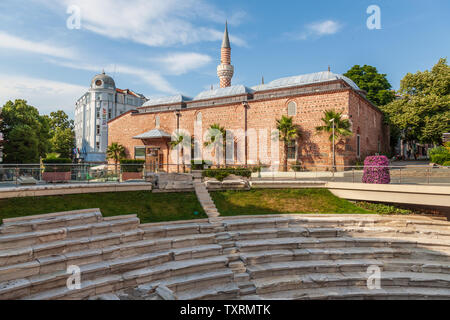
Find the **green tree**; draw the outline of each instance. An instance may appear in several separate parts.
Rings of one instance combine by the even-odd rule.
[[[333,139],[336,145],[345,137],[350,136],[354,133],[350,130],[351,125],[349,119],[342,119],[342,112],[337,112],[334,110],[326,110],[322,119],[323,125],[315,127],[318,133],[325,133],[329,134],[329,138],[331,145],[331,151],[333,148]],[[334,123],[334,140],[333,137],[333,121]],[[333,163],[333,167],[337,164]]]
[[[284,145],[284,171],[288,171],[288,146],[291,141],[297,139],[299,136],[299,127],[293,124],[293,117],[290,117],[283,115],[281,119],[276,120],[276,127],[279,132],[279,139]]]
[[[399,93],[400,98],[380,108],[387,116],[390,122],[401,130],[405,139],[410,141],[416,140],[422,143],[429,143],[440,144],[442,141],[442,134],[446,132],[450,132],[450,69],[446,59],[441,58],[431,71],[418,72],[414,74],[408,73],[401,81]]]
[[[9,101],[5,104],[2,110],[2,120],[0,124],[0,131],[3,132],[5,141],[4,145],[5,163],[39,163],[39,157],[44,157],[50,148],[50,143],[49,122],[45,117],[41,116],[36,108],[27,104],[27,101],[18,99],[15,102]]]
[[[51,131],[55,131],[58,129],[74,129],[74,121],[69,119],[68,115],[62,110],[59,110],[55,112],[51,112],[49,117],[47,116],[49,120],[50,129]]]
[[[376,68],[372,66],[366,65],[362,67],[359,65],[355,65],[348,71],[343,75],[353,80],[357,84],[359,88],[367,92],[367,98],[373,103],[378,106],[384,105],[391,102],[395,99],[395,93],[391,90],[392,86],[387,79],[386,74],[380,74]]]
[[[50,140],[52,152],[59,153],[62,158],[71,158],[75,140],[74,131],[70,128],[63,129],[57,128],[53,133],[53,135]]]
[[[184,148],[187,147],[191,150],[192,144],[189,134],[188,136],[185,132],[184,132],[180,130],[180,131],[175,134],[172,138],[172,140],[169,144],[172,150],[173,149],[180,147],[180,151],[182,160],[183,174],[185,170]],[[179,165],[177,162],[177,169],[179,173]]]
[[[211,125],[207,132],[207,137],[205,143],[204,141],[204,146],[210,148],[214,148],[218,151],[222,151],[223,159],[223,160],[226,164],[226,130],[225,128],[220,126],[220,124],[215,124]],[[222,140],[222,143],[220,143],[220,140]],[[217,164],[220,166],[220,163]],[[217,154],[217,158],[219,158],[218,156]]]
[[[125,158],[126,154],[125,151],[125,147],[116,142],[114,142],[110,145],[109,145],[106,152],[107,158],[113,160],[115,164],[115,171],[117,175],[117,167],[120,160],[121,159]]]
[[[48,124],[50,132],[50,150],[60,154],[62,158],[71,158],[72,154],[72,150],[75,145],[75,139],[74,124],[73,120],[70,120],[67,114],[63,110],[58,110],[58,111],[50,113],[50,116],[44,116]]]

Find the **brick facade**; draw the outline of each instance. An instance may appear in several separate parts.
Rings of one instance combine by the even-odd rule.
[[[303,94],[280,98],[248,100],[247,117],[247,126],[250,137],[248,139],[247,164],[267,163],[260,155],[259,140],[265,137],[259,137],[259,130],[276,129],[276,121],[283,115],[288,115],[288,104],[293,101],[297,106],[296,115],[293,116],[294,122],[301,130],[301,136],[297,142],[296,155],[297,159],[290,159],[289,163],[293,164],[297,163],[305,167],[324,166],[332,166],[332,147],[327,134],[317,134],[315,128],[323,124],[321,120],[325,110],[333,109],[341,112],[351,120],[353,136],[341,141],[336,148],[336,165],[353,165],[358,160],[357,153],[357,135],[360,135],[360,160],[366,156],[380,152],[387,152],[389,147],[389,133],[383,122],[383,116],[381,112],[359,93],[348,87],[340,89],[317,93]],[[133,137],[157,127],[157,117],[159,117],[160,129],[172,134],[177,128],[177,119],[176,110],[156,112],[129,112],[108,123],[109,143],[117,142],[125,146],[128,157],[134,158],[134,147],[148,145],[160,147],[163,154],[164,163],[177,163],[169,158],[170,151],[167,141],[160,140],[146,141],[133,139]],[[210,107],[188,107],[180,110],[180,128],[194,135],[194,122],[201,111],[203,136],[211,125],[217,123],[229,130],[239,130],[243,131],[246,126],[245,119],[245,108],[242,102],[231,103],[219,105],[213,105],[214,100],[210,100]],[[242,139],[236,139],[239,149],[240,159],[239,164],[245,164],[245,145]],[[267,146],[267,155],[271,157],[271,140],[270,132],[266,136]],[[284,147],[280,142],[279,160],[282,164],[284,157]]]

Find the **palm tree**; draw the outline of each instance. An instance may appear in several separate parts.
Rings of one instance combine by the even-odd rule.
[[[106,153],[107,154],[107,158],[110,159],[114,160],[115,164],[115,172],[117,175],[117,166],[120,160],[120,159],[125,158],[126,154],[125,151],[125,147],[116,142],[114,142],[109,146],[108,147]]]
[[[223,158],[226,164],[226,130],[225,128],[220,126],[220,124],[212,124],[208,130],[206,141],[204,142],[204,146],[207,147],[211,147],[219,150],[222,149],[223,154]],[[219,132],[222,137],[222,145],[220,145],[220,139],[218,139],[219,133],[218,135]],[[219,165],[220,167],[220,163],[218,163]]]
[[[190,140],[190,136],[181,131],[179,131],[172,137],[172,141],[168,143],[170,144],[171,149],[174,149],[180,146],[181,146],[181,155],[182,159],[183,173],[185,173],[185,166],[184,151],[184,147],[188,147],[191,148],[192,144]],[[179,173],[179,163],[177,163],[177,170]]]
[[[293,117],[290,117],[283,115],[281,119],[277,120],[276,128],[278,129],[279,133],[279,140],[284,143],[284,171],[287,171],[288,165],[288,146],[291,141],[299,137],[299,127],[293,124]]]
[[[316,131],[319,133],[324,133],[322,132],[328,133],[331,145],[331,149],[333,149],[333,141],[340,143],[343,137],[350,136],[354,133],[350,130],[351,125],[350,120],[342,118],[342,112],[337,112],[333,110],[326,110],[324,113],[324,117],[321,119],[324,125],[316,127]],[[335,166],[335,158],[333,155],[333,169]],[[334,137],[333,134],[333,121],[334,123]]]

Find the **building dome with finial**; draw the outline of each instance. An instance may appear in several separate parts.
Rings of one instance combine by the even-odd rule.
[[[110,89],[115,90],[116,88],[115,82],[113,78],[105,74],[104,70],[102,73],[97,75],[92,79],[91,84],[91,88],[94,89]]]

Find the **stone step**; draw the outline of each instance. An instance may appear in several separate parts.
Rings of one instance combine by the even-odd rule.
[[[332,261],[326,260],[317,260],[281,262],[247,266],[247,273],[250,275],[251,279],[255,279],[268,277],[290,275],[295,275],[315,273],[326,273],[349,272],[366,272],[369,266],[377,266],[382,268],[384,262],[374,259],[359,259],[357,260],[336,260]]]
[[[413,237],[440,239],[450,240],[450,224],[447,230],[443,229],[439,230],[421,229],[407,228],[381,227],[341,227],[338,232],[343,235],[354,236],[360,236],[362,235],[366,237],[372,236],[377,237],[400,237],[404,238]]]
[[[328,288],[304,289],[287,291],[283,291],[275,293],[264,294],[256,296],[255,299],[274,300],[353,300],[357,299],[376,300],[394,300],[392,299],[403,300],[409,299],[416,300],[420,299],[427,300],[435,299],[439,300],[443,299],[447,300],[450,299],[450,290],[446,288],[425,288],[421,287],[403,288],[386,288],[371,290],[364,288],[336,287],[326,287]],[[242,299],[251,299],[255,296],[244,297]]]
[[[160,238],[177,236],[182,235],[189,235],[194,234],[209,233],[214,232],[214,227],[207,223],[182,223],[184,224],[162,225],[158,226],[148,225],[141,225],[140,227],[145,233],[145,238],[149,239],[152,238]]]
[[[441,240],[437,241],[433,239],[425,239],[408,240],[396,238],[397,239],[363,238],[340,237],[334,238],[322,238],[300,237],[296,237],[294,238],[278,238],[262,240],[263,239],[256,240],[236,241],[236,246],[240,252],[265,251],[272,250],[298,249],[321,248],[363,247],[380,247],[403,248],[423,248],[437,251],[450,252],[450,244]]]
[[[345,236],[363,236],[367,237],[371,236],[375,237],[398,238],[424,238],[441,239],[450,240],[450,231],[438,230],[419,230],[417,231],[413,229],[404,230],[387,227],[368,228],[360,227],[355,227],[347,228],[343,227],[337,228],[324,228],[310,227],[306,228],[297,226],[285,228],[284,227],[270,228],[242,229],[231,231],[229,232],[237,239],[244,240],[273,238],[309,236],[317,238]]]
[[[208,267],[225,267],[228,262],[227,257],[216,256],[185,260],[175,260],[175,251],[167,251],[159,252],[95,263],[80,266],[82,283],[94,281],[103,277],[123,274],[133,286],[138,281],[143,281],[142,279],[158,280],[170,277],[170,275],[184,275],[187,271],[198,272],[209,270]],[[13,280],[0,283],[0,299],[16,299],[28,295],[38,295],[42,293],[44,296],[46,291],[52,291],[62,287],[66,287],[66,283],[69,276],[64,269],[56,272],[40,275],[32,276],[18,280]]]
[[[273,277],[254,280],[257,294],[263,294],[275,292],[280,292],[292,290],[307,289],[313,290],[318,288],[335,287],[346,287],[350,288],[354,287],[367,288],[369,274],[365,272],[346,272],[333,274],[325,273]],[[416,287],[439,288],[450,288],[450,275],[433,273],[425,273],[427,274],[408,272],[381,272],[380,285],[381,288],[390,287]]]
[[[127,243],[121,243],[121,234],[117,234],[110,239],[117,239],[118,243],[107,242],[110,247],[101,248],[93,247],[88,250],[71,252],[43,257],[38,258],[28,262],[0,267],[0,282],[29,277],[56,271],[65,270],[71,265],[76,265],[80,266],[92,263],[96,263],[107,260],[151,253],[164,250],[175,249],[173,253],[175,259],[182,259],[186,257],[201,257],[222,253],[222,247],[218,245],[214,245],[215,239],[214,234],[204,234],[173,237],[169,238],[145,240]],[[104,239],[105,236],[95,237],[95,240]],[[107,236],[110,238],[113,234]],[[90,242],[87,242],[88,247]]]
[[[387,271],[398,272],[408,272],[429,273],[433,273],[450,274],[450,264],[447,258],[447,261],[437,260],[426,260],[422,259],[391,259],[384,261],[383,270]]]
[[[255,252],[241,253],[240,258],[248,265],[255,265],[267,263],[278,262],[316,260],[330,260],[353,259],[388,259],[399,258],[403,259],[418,258],[426,259],[430,261],[437,260],[450,262],[450,255],[444,253],[417,249],[409,249],[382,247],[381,248],[361,247],[346,247],[342,248],[330,248],[279,250]]]
[[[185,291],[178,295],[179,300],[230,300],[235,299],[239,296],[240,290],[238,286],[232,283],[216,286],[211,288],[200,290]]]
[[[226,284],[232,282],[234,277],[233,271],[226,269],[209,272],[189,274],[177,277],[172,277],[169,279],[154,282],[142,285],[137,288],[137,290],[141,295],[141,297],[152,293],[155,288],[161,285],[165,286],[173,291],[174,293],[179,294],[183,291],[196,290],[203,288],[209,288],[214,287],[221,284]]]
[[[68,239],[72,239],[110,233],[127,231],[137,228],[139,224],[139,219],[134,216],[124,216],[119,219],[77,226],[71,226],[63,228],[53,229],[3,235],[0,236],[0,248],[3,250],[27,247],[57,241]]]
[[[345,260],[317,260],[297,261],[281,262],[247,266],[247,271],[252,279],[277,276],[290,275],[297,275],[317,273],[361,272],[367,272],[368,268],[372,266],[377,266],[383,271],[430,273],[435,273],[450,274],[450,265],[446,262],[439,261],[433,262],[409,259],[408,260],[392,259],[354,259],[356,260],[347,259]]]
[[[227,218],[224,222],[228,231],[248,229],[258,229],[281,228],[295,227],[314,228],[330,228],[353,227],[395,227],[394,231],[405,229],[408,231],[415,230],[424,230],[424,232],[438,230],[445,234],[449,234],[450,223],[445,221],[412,219],[406,220],[396,218],[389,218],[377,216],[367,218],[355,217],[346,217],[343,215],[340,217],[306,217],[303,215],[284,215],[280,216],[269,216],[264,218],[259,216],[236,218]]]
[[[90,224],[103,221],[103,217],[98,209],[94,209],[92,210],[84,210],[67,212],[60,215],[47,215],[28,217],[28,219],[19,220],[5,219],[3,224],[0,228],[0,235],[10,234],[14,234],[45,230],[52,229],[65,228],[70,226],[74,226]]]

